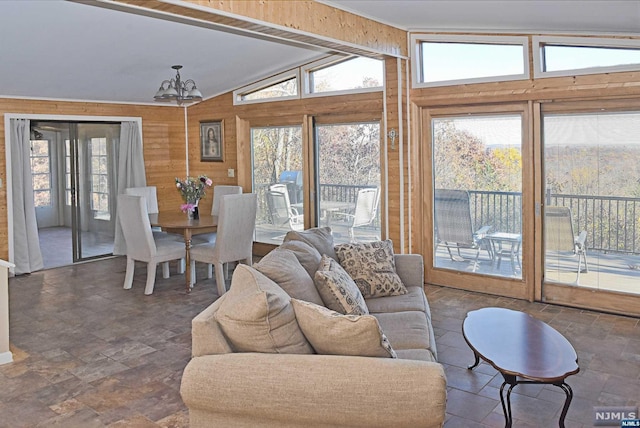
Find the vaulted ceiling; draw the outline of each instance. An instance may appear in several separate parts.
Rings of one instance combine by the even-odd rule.
[[[113,102],[151,103],[161,81],[176,75],[170,67],[175,64],[183,65],[182,78],[195,80],[205,99],[224,93],[278,72],[312,60],[330,53],[325,49],[282,43],[244,35],[126,12],[103,6],[109,2],[84,3],[58,0],[1,0],[0,8],[0,97],[11,97]],[[406,30],[522,32],[558,32],[582,34],[627,34],[640,35],[640,1],[597,0],[580,2],[565,0],[484,1],[480,0],[450,1],[443,0],[401,1],[332,0],[323,2]]]

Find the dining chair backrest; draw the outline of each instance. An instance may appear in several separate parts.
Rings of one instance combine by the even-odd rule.
[[[255,193],[247,193],[238,195],[225,195],[221,201],[217,230],[217,234],[214,251],[214,257],[223,263],[251,258],[257,208],[257,198]]]
[[[127,255],[137,260],[148,260],[156,254],[156,247],[152,232],[148,215],[146,201],[143,196],[137,196],[122,194],[118,196],[118,204],[117,208],[119,221],[124,234],[127,250]]]
[[[241,186],[221,185],[216,185],[213,189],[213,201],[211,214],[215,216],[215,215],[219,215],[220,205],[223,196],[233,194],[242,194],[243,190]]]
[[[150,214],[155,214],[159,212],[158,206],[157,195],[157,190],[155,186],[147,186],[143,187],[133,187],[125,189],[125,194],[135,196],[141,196],[145,197],[146,201],[147,211]]]
[[[375,218],[377,214],[379,195],[378,188],[366,188],[358,191],[353,222],[353,227],[361,226],[370,224]]]

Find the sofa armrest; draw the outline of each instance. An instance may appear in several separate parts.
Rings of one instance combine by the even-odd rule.
[[[236,353],[234,354],[212,355],[193,358],[186,367],[182,379],[181,392],[184,403],[195,413],[206,412],[209,416],[226,420],[243,421],[253,426],[303,426],[422,427],[441,427],[444,421],[446,401],[446,379],[442,366],[437,363],[411,360],[321,355]]]
[[[396,271],[405,286],[415,286],[424,287],[424,270],[423,257],[418,254],[396,254],[394,257],[396,267]]]

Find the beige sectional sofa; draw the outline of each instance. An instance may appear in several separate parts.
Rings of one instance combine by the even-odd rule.
[[[314,280],[292,278],[291,271],[300,276],[300,266],[304,266],[310,278],[315,260],[299,251],[307,243],[287,242],[252,268],[240,265],[234,273],[230,291],[194,318],[192,325],[193,357],[185,369],[180,393],[189,409],[191,427],[291,427],[298,426],[339,427],[441,427],[444,423],[446,399],[446,380],[442,366],[438,363],[430,310],[423,288],[423,261],[420,255],[394,255],[395,270],[406,288],[406,294],[364,299],[370,315],[335,315],[324,319],[330,322],[346,322],[348,327],[376,321],[398,358],[391,358],[378,348],[387,358],[360,356],[357,341],[367,339],[359,332],[352,345],[328,343],[322,349],[331,349],[334,344],[350,355],[322,355],[314,352],[314,347],[300,344],[265,352],[238,352],[253,344],[271,346],[274,340],[291,340],[292,334],[279,327],[261,336],[237,338],[238,331],[230,330],[227,317],[234,318],[232,328],[240,326],[254,327],[241,312],[253,312],[241,299],[243,295],[235,291],[247,287],[251,289],[250,296],[264,296],[263,288],[274,287],[263,302],[269,305],[279,296],[283,306],[272,312],[266,323],[277,324],[284,313],[301,316],[300,306],[316,307],[311,301],[318,300],[316,290],[307,289]],[[269,276],[280,279],[282,287],[277,290],[270,282]],[[313,335],[332,334],[332,326],[325,330],[313,331]],[[297,296],[291,300],[281,289]],[[308,319],[304,326],[310,339]],[[289,319],[281,324],[289,328],[291,323]]]

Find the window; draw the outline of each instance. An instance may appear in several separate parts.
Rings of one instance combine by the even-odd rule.
[[[298,75],[297,70],[292,70],[244,87],[234,91],[234,105],[256,102],[282,100],[299,98],[299,94]]]
[[[601,73],[609,71],[630,71],[640,69],[640,41],[636,40],[604,39],[560,37],[533,37],[534,52],[538,53],[534,57],[534,76],[539,77],[545,77]]]
[[[525,79],[529,79],[528,54],[528,41],[526,37],[465,36],[421,36],[413,35],[412,40],[416,50],[416,61],[414,61],[413,80],[414,87],[440,86],[457,84]]]
[[[35,208],[40,207],[51,206],[51,186],[50,149],[50,145],[48,140],[31,140],[31,152],[30,157],[34,194]]]
[[[65,187],[65,204],[70,207],[72,203],[72,194],[71,159],[71,155],[70,140],[66,139],[64,148],[65,152]]]
[[[345,60],[343,57],[332,57],[311,64],[303,68],[306,83],[305,88],[305,95],[321,93],[319,94],[325,95],[330,92],[356,91],[361,92],[364,90],[382,90],[384,79],[384,69],[382,61],[370,58],[361,57],[349,58]]]
[[[89,147],[90,151],[91,203],[91,208],[94,212],[94,219],[110,220],[109,203],[108,166],[107,145],[106,138],[91,138]]]

